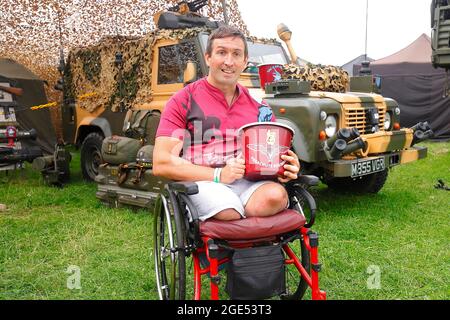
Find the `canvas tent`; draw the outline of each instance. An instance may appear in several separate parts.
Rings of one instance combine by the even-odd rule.
[[[29,70],[11,59],[0,58],[0,82],[9,82],[11,86],[18,87],[23,89],[23,94],[16,97],[17,106],[15,108],[17,121],[21,130],[29,130],[33,128],[37,130],[38,137],[35,141],[23,140],[22,145],[27,146],[40,146],[44,153],[53,153],[56,137],[55,131],[51,121],[49,110],[45,108],[33,111],[29,107],[46,104],[47,100],[44,88],[44,82]]]
[[[341,68],[345,70],[350,75],[348,76],[353,76],[353,66],[356,65],[361,65],[363,61],[367,60],[367,61],[371,62],[375,60],[369,57],[366,58],[366,55],[363,54],[343,65],[342,66]]]
[[[381,78],[381,93],[383,96],[393,98],[399,103],[401,110],[401,123],[402,127],[409,127],[421,121],[428,121],[435,133],[435,138],[440,139],[445,139],[450,138],[450,97],[443,97],[445,83],[447,75],[444,69],[434,69],[431,63],[431,39],[425,34],[423,34],[408,46],[401,50],[387,57],[375,61],[370,64],[372,74]],[[360,65],[354,65],[354,75],[359,74]]]

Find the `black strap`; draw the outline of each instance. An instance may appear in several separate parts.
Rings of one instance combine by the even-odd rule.
[[[444,181],[441,179],[439,179],[438,182],[439,183],[434,186],[437,189],[441,189],[445,190],[450,191],[450,187],[446,186]]]

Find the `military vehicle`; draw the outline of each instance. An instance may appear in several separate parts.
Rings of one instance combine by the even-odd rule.
[[[431,7],[432,49],[432,62],[434,67],[436,68],[440,67],[446,69],[447,73],[447,79],[445,91],[446,96],[450,95],[449,75],[450,65],[450,2],[447,0],[433,0],[431,3]]]
[[[98,46],[76,49],[70,53],[62,82],[66,104],[62,108],[65,139],[81,146],[81,164],[84,178],[98,181],[97,198],[112,205],[128,204],[148,207],[165,182],[151,174],[153,138],[161,113],[167,100],[177,91],[187,84],[208,74],[207,67],[203,58],[209,33],[219,24],[188,10],[183,11],[158,13],[155,21],[160,29],[142,38],[106,38]],[[284,25],[279,25],[279,36],[287,45],[291,56],[287,55],[281,43],[275,40],[248,39],[249,53],[249,66],[241,75],[239,82],[248,88],[254,99],[263,100],[273,109],[278,121],[290,125],[296,131],[292,147],[301,160],[302,173],[318,175],[329,187],[356,192],[378,192],[384,185],[390,168],[426,157],[427,148],[414,145],[432,134],[428,124],[421,123],[411,128],[400,128],[399,119],[401,111],[396,101],[373,93],[373,79],[369,77],[358,77],[348,82],[347,74],[332,67],[295,65],[297,58],[289,42],[291,33]],[[282,80],[270,83],[261,89],[257,65],[267,63],[284,65]],[[349,87],[359,91],[366,89],[366,93],[348,91]],[[139,139],[140,145],[126,139]],[[135,153],[139,156],[132,162]]]

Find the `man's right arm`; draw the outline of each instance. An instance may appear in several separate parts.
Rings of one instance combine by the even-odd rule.
[[[179,156],[183,145],[182,141],[177,138],[162,136],[156,138],[153,156],[153,174],[157,176],[162,176],[169,179],[179,181],[213,181],[214,169],[207,167],[195,165]]]
[[[162,136],[156,138],[153,156],[153,174],[156,176],[160,176],[177,181],[213,181],[214,169],[209,167],[195,165],[179,156],[183,146],[183,142],[177,138]],[[243,159],[233,159],[223,168],[220,179],[222,183],[231,183],[238,179],[242,178],[244,173],[245,167]]]

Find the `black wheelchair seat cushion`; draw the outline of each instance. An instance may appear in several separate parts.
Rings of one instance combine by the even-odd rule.
[[[272,216],[266,217],[251,217],[239,220],[225,221],[219,220],[212,218],[200,223],[200,234],[214,239],[233,240],[241,240],[258,239],[264,237],[268,237],[283,234],[300,228],[305,225],[306,221],[305,217],[294,210],[286,209]]]

